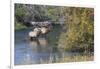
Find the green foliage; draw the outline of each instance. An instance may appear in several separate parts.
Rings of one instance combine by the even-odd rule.
[[[51,21],[58,22],[59,20],[60,14],[60,10],[62,9],[58,9],[61,7],[52,7],[54,8],[49,8],[48,10],[48,14],[47,15],[53,20]]]
[[[36,5],[24,4],[15,4],[15,22],[20,23],[21,23],[25,24],[25,22],[38,21],[38,22],[41,21],[48,21],[48,20],[52,22],[53,21],[55,23],[59,23],[59,21],[62,17],[63,19],[63,12],[62,14],[63,10],[62,11],[63,7],[53,6],[40,5]]]
[[[66,25],[68,28],[69,29],[65,32],[61,34],[60,38],[58,44],[59,42],[59,47],[61,47],[65,49],[65,50],[72,51],[83,52],[87,53],[89,52],[93,52],[94,48],[94,25],[93,21],[94,22],[92,18],[91,20],[91,15],[93,15],[93,9],[91,8],[70,8],[71,12],[66,13],[70,16],[68,16],[69,18],[66,24]]]
[[[15,23],[15,30],[18,30],[28,28],[26,26],[21,23]]]

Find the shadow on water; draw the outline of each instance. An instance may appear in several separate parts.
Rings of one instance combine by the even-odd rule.
[[[58,38],[61,32],[62,32],[61,27],[62,26],[56,26],[48,35],[47,33],[47,37],[40,37],[36,39],[38,40],[32,41],[27,40],[27,38],[28,32],[32,29],[27,29],[15,31],[15,55],[14,59],[15,61],[15,65],[21,65],[36,64],[49,63],[53,63],[60,62],[64,56],[68,56],[71,55],[65,52],[60,49],[57,48],[57,44]]]

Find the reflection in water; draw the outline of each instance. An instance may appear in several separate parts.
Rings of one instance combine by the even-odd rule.
[[[57,44],[56,46],[55,44],[57,41],[56,37],[59,36],[61,28],[57,28],[57,26],[53,31],[49,33],[49,36],[51,36],[47,38],[42,36],[37,39],[38,40],[33,41],[29,41],[28,38],[26,41],[26,38],[28,34],[26,34],[30,31],[29,29],[16,31],[15,34],[15,45],[14,49],[15,53],[14,57],[15,65],[20,65],[37,64],[50,63],[61,62],[64,58],[65,57],[72,55],[69,53],[67,53],[62,50],[57,48]]]
[[[32,49],[34,53],[39,54],[37,55],[33,56],[38,58],[39,59],[35,62],[42,63],[48,63],[52,62],[50,63],[55,62],[57,55],[56,51],[57,53],[57,48],[55,47],[53,47],[48,44],[48,40],[45,38],[38,38],[38,39],[34,41],[30,41],[29,44],[31,45],[29,45],[31,49]]]
[[[57,52],[57,48],[53,46],[51,46],[46,38],[38,38],[37,40],[33,41],[31,41],[25,42],[25,49],[24,50],[22,49],[19,51],[17,50],[15,51],[20,52],[19,54],[22,54],[20,55],[19,56],[18,53],[14,56],[17,58],[15,61],[16,62],[15,65],[24,64],[34,64],[47,63],[51,63],[55,62],[59,60],[58,58],[60,58],[61,54],[60,54],[58,50]],[[19,47],[18,45],[17,49]],[[18,60],[19,57],[20,60]]]

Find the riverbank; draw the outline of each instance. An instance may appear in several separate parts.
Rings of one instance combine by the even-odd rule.
[[[60,61],[59,58],[56,57],[55,60],[56,58],[56,62],[55,62],[51,59],[49,59],[49,62],[45,62],[41,61],[42,64],[55,63],[62,63],[75,62],[84,62],[93,61],[94,59],[94,55],[79,55],[81,54],[78,55],[74,56],[76,55],[72,56],[69,56],[61,58],[60,57]],[[52,59],[52,56],[51,57]]]
[[[26,29],[27,27],[21,23],[15,23],[15,30],[17,30]]]
[[[73,57],[67,56],[69,57],[64,58],[64,60],[60,62],[78,62],[89,61],[93,61],[94,60],[94,56],[92,55],[78,55],[76,56],[71,56]]]

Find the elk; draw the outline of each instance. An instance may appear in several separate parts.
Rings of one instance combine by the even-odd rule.
[[[29,38],[32,40],[38,37],[40,33],[40,29],[39,28],[35,28],[34,30],[29,32]]]

